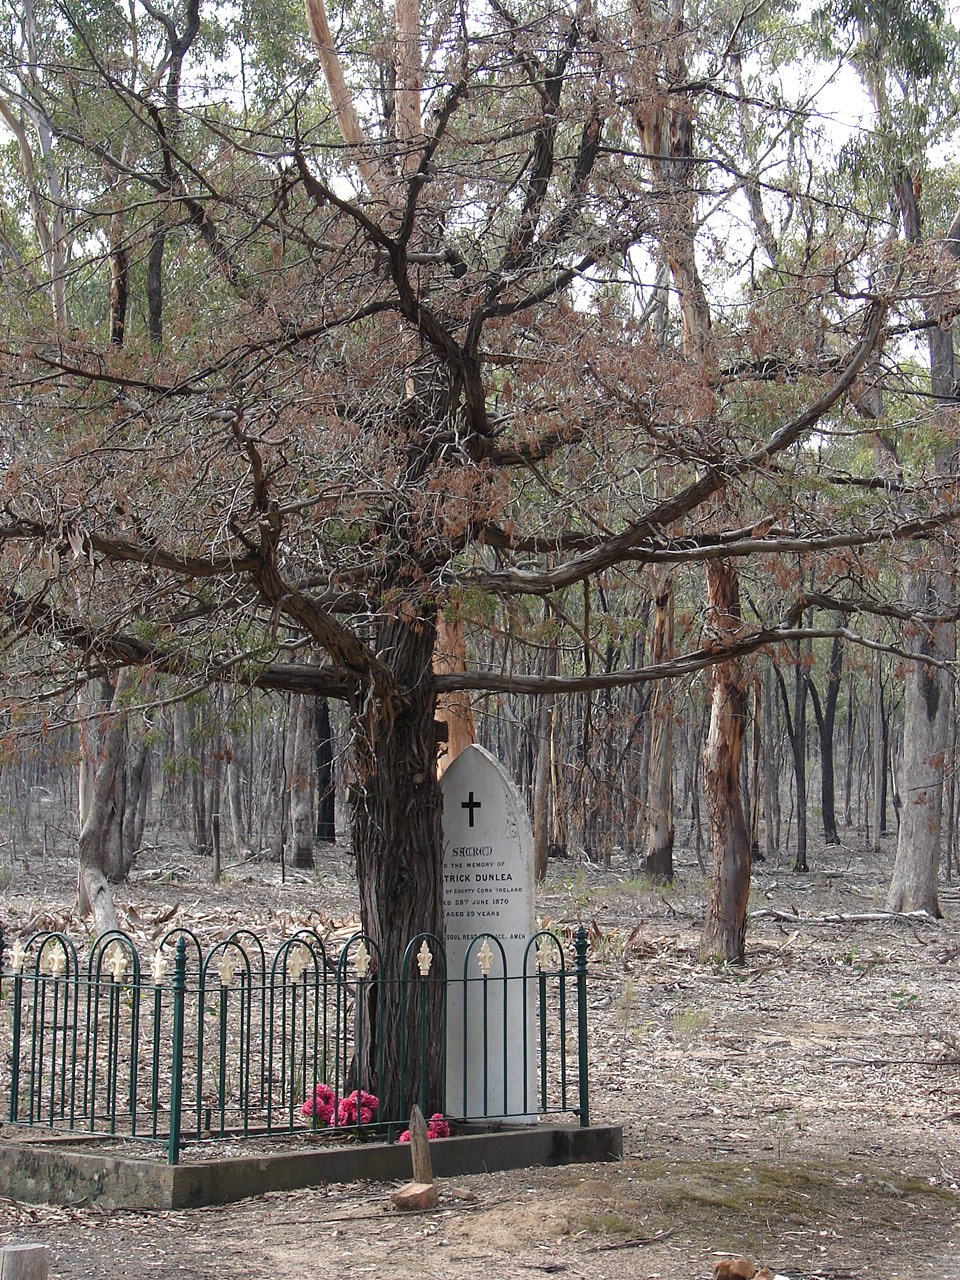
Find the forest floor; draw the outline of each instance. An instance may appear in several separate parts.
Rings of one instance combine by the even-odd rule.
[[[269,1280],[278,1275],[469,1278],[558,1274],[566,1278],[708,1280],[719,1257],[742,1254],[793,1280],[960,1280],[960,888],[946,885],[941,893],[942,921],[880,919],[894,851],[892,835],[879,856],[865,853],[850,832],[843,848],[812,848],[809,875],[794,875],[787,859],[754,867],[745,967],[722,967],[701,960],[697,943],[708,882],[690,854],[679,847],[677,884],[663,889],[645,882],[633,860],[621,855],[611,868],[552,861],[537,913],[558,925],[584,923],[591,934],[590,1031],[592,1119],[625,1125],[622,1163],[472,1176],[447,1186],[435,1213],[401,1216],[387,1207],[388,1185],[356,1184],[273,1194],[226,1206],[192,1211],[144,1212],[23,1205],[0,1196],[0,1240],[48,1243],[54,1280],[104,1277]],[[136,936],[173,908],[168,925],[188,922],[213,941],[237,923],[281,935],[305,921],[341,924],[355,917],[357,898],[347,849],[323,850],[316,874],[286,873],[268,862],[229,866],[218,889],[207,885],[208,866],[173,844],[144,850],[130,883],[117,891],[121,920]],[[36,857],[5,872],[0,921],[7,940],[38,927],[65,927],[83,936],[72,906],[75,874],[69,861]]]

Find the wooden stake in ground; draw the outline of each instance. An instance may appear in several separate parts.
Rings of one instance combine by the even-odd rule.
[[[424,1117],[419,1107],[414,1105],[411,1115],[409,1127],[413,1182],[431,1185],[434,1181],[429,1146],[428,1128]]]
[[[432,1171],[427,1124],[419,1107],[414,1105],[409,1126],[413,1181],[391,1194],[390,1200],[397,1209],[409,1210],[434,1208],[438,1201],[438,1190]]]

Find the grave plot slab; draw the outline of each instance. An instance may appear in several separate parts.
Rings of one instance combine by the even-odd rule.
[[[227,1203],[266,1192],[360,1180],[403,1181],[410,1177],[410,1148],[397,1143],[369,1143],[199,1161],[185,1160],[173,1167],[156,1158],[138,1157],[60,1141],[21,1140],[6,1133],[0,1143],[0,1183],[9,1197],[34,1203],[98,1204],[104,1207],[175,1209]],[[622,1125],[575,1126],[541,1124],[493,1131],[462,1134],[430,1144],[434,1174],[441,1178],[519,1168],[619,1160],[623,1153]]]

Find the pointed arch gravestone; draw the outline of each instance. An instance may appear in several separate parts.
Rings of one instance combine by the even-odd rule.
[[[442,777],[445,940],[448,978],[446,1064],[446,1105],[448,1113],[462,1119],[508,1119],[516,1124],[537,1122],[535,977],[524,975],[525,952],[535,933],[534,840],[525,806],[512,780],[489,752],[475,744],[463,749]]]

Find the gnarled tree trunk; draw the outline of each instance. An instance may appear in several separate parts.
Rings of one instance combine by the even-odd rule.
[[[408,992],[405,1043],[400,1044],[401,996],[396,980],[406,944],[423,931],[443,937],[441,803],[436,764],[435,695],[431,676],[436,617],[425,615],[408,622],[398,619],[380,624],[376,651],[390,654],[398,686],[408,692],[402,705],[355,705],[355,770],[350,787],[362,926],[380,951],[384,968],[381,996],[383,1016],[381,1029],[374,1026],[369,1008],[364,1015],[364,1059],[359,1065],[359,1085],[379,1095],[383,1115],[406,1116],[418,1098],[420,1063],[419,1017],[427,1017],[426,1105],[431,1111],[442,1105],[442,1055],[436,1043],[436,1029],[442,1025],[442,984],[425,984],[427,1008],[416,1008],[412,983]],[[381,1040],[384,1054],[382,1079],[377,1073]],[[405,1097],[399,1093],[403,1074]],[[401,1053],[407,1055],[401,1074]]]

